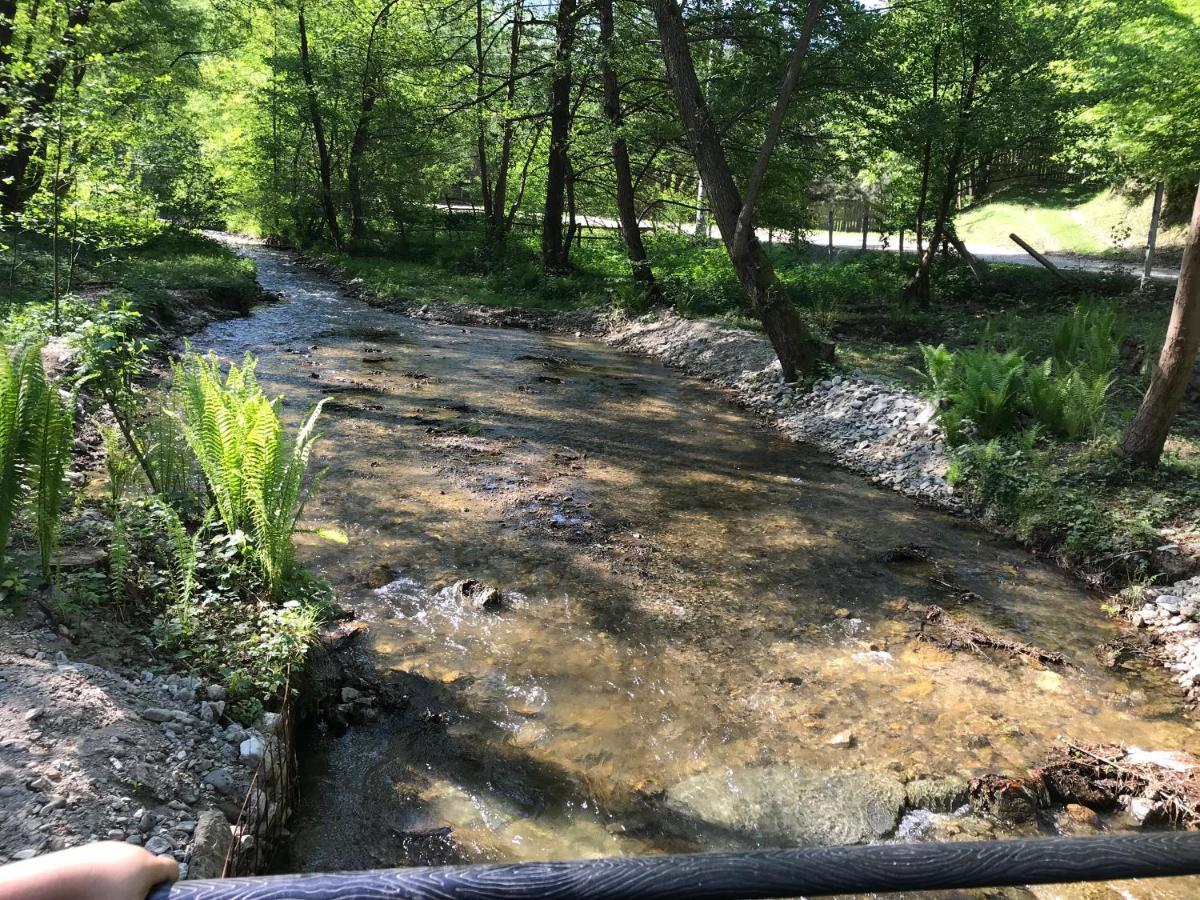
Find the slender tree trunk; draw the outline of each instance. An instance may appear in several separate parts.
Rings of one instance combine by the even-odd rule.
[[[363,70],[359,114],[353,134],[347,166],[348,190],[351,208],[351,241],[362,241],[366,236],[366,213],[363,186],[363,164],[370,133],[370,128],[373,111],[378,101],[378,88],[375,55],[376,38],[381,29],[386,29],[391,9],[398,0],[384,0],[372,23],[368,40]]]
[[[505,89],[505,117],[501,147],[492,199],[492,209],[487,223],[486,240],[494,249],[503,250],[512,223],[506,211],[509,173],[515,134],[515,124],[510,115],[515,101],[523,24],[523,0],[515,0],[510,36],[509,64]]]
[[[1187,237],[1168,330],[1150,386],[1137,412],[1123,435],[1120,450],[1125,457],[1137,463],[1150,466],[1156,465],[1161,457],[1168,433],[1183,400],[1200,350],[1200,190],[1198,190]]]
[[[960,256],[967,264],[978,281],[982,283],[988,278],[989,269],[985,261],[974,256],[960,239],[952,227],[946,227],[946,238]]]
[[[321,203],[333,245],[339,252],[343,246],[332,185],[332,162],[325,134],[321,110],[311,66],[304,5],[300,5],[298,16],[301,73],[305,84],[311,121],[318,153],[319,173],[321,185]]]
[[[616,203],[620,227],[635,282],[640,285],[650,301],[654,303],[661,301],[661,296],[645,251],[636,210],[635,194],[627,145],[622,130],[624,123],[620,97],[620,88],[614,60],[614,21],[613,0],[597,0],[601,49],[601,71],[604,90],[604,111],[612,131],[612,153],[616,182]]]
[[[968,126],[976,88],[983,64],[983,57],[977,52],[973,57],[971,71],[959,102],[959,108],[955,123],[954,141],[947,165],[933,231],[926,251],[920,255],[916,272],[905,287],[905,294],[922,303],[928,303],[930,298],[931,272],[937,250],[944,244],[965,146],[965,132]]]
[[[1156,184],[1151,214],[1143,271],[1141,281],[1143,288],[1149,282],[1152,273],[1161,214],[1164,191],[1164,182],[1160,181]]]
[[[371,115],[377,99],[372,88],[363,97],[359,116],[353,136],[347,167],[348,190],[351,209],[351,240],[356,242],[365,239],[367,231],[366,222],[365,200],[362,182],[363,178],[363,161],[369,137]]]
[[[864,197],[864,208],[862,222],[862,252],[867,250],[870,216],[870,204]]]
[[[779,284],[770,261],[754,233],[750,217],[743,215],[743,204],[698,81],[682,15],[676,0],[655,0],[655,16],[667,72],[694,157],[734,269],[764,327],[780,361],[784,378],[791,382],[800,374],[812,372],[819,363],[832,358],[831,348],[819,341],[802,322],[783,287]],[[739,232],[739,221],[747,225]]]
[[[40,129],[57,97],[68,64],[73,63],[81,32],[89,25],[96,0],[82,0],[70,5],[67,20],[59,46],[37,80],[29,87],[26,101],[15,126],[15,134],[6,138],[7,148],[0,150],[0,212],[9,215],[20,214],[37,187],[32,189],[27,175],[31,162],[44,146],[40,136]]]
[[[827,217],[828,243],[828,250],[827,254],[829,259],[832,260],[834,256],[834,209],[832,201],[828,204]]]
[[[563,223],[564,201],[569,162],[568,150],[571,110],[571,97],[572,77],[571,60],[576,24],[576,0],[560,0],[556,21],[555,75],[551,90],[550,125],[551,129],[547,173],[547,187],[544,208],[541,246],[543,267],[546,272],[561,270],[566,267],[568,249],[564,246]]]
[[[475,59],[476,73],[475,85],[476,91],[475,103],[476,115],[476,148],[479,169],[482,201],[486,220],[491,221],[493,213],[493,200],[491,190],[491,179],[487,148],[488,142],[485,100],[485,83],[486,61],[484,50],[484,20],[482,0],[476,0],[475,5],[476,25],[474,39],[476,55]]]
[[[709,238],[709,229],[708,212],[704,187],[703,178],[698,176],[696,190],[696,205],[694,227],[694,235],[705,239]]]
[[[933,140],[933,126],[931,121],[926,121],[926,136],[922,161],[922,174],[920,186],[915,228],[916,236],[916,250],[919,263],[923,253],[924,222],[928,198],[929,182],[931,175]],[[941,50],[939,42],[933,46],[932,59],[932,77],[931,108],[936,106],[938,100]]]

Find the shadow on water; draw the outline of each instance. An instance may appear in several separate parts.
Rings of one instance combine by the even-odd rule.
[[[815,451],[783,440],[734,408],[719,390],[587,341],[529,332],[426,324],[367,307],[275,251],[248,246],[265,286],[289,298],[246,319],[216,324],[194,342],[228,356],[259,353],[261,378],[294,415],[329,395],[322,452],[332,471],[308,516],[313,525],[336,525],[352,536],[349,547],[303,541],[304,554],[345,593],[371,629],[364,657],[403,702],[395,716],[336,738],[313,738],[295,847],[297,866],[316,869],[426,862],[556,858],[703,849],[714,839],[663,807],[663,791],[691,776],[752,766],[870,769],[900,777],[1022,771],[1036,765],[1060,735],[1080,741],[1180,747],[1196,740],[1156,672],[1105,670],[1094,651],[1117,633],[1092,597],[1065,576],[963,521],[924,509],[831,466]],[[916,639],[928,603],[942,604],[981,627],[1063,653],[1080,668],[1055,669],[1003,657],[946,651]],[[437,594],[463,576],[493,581],[514,598],[501,614],[462,609]],[[887,549],[907,543],[927,547],[935,565],[887,562]],[[361,587],[364,574],[382,564],[401,577],[378,592]],[[849,729],[852,745],[833,749],[829,738]]]

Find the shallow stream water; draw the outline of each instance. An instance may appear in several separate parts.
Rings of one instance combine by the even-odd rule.
[[[311,526],[343,528],[349,545],[304,539],[305,558],[330,578],[371,629],[361,650],[380,678],[409,699],[404,709],[372,725],[317,739],[307,756],[292,864],[313,870],[431,862],[569,858],[706,849],[706,837],[664,820],[658,799],[670,786],[699,773],[781,764],[807,771],[874,768],[900,777],[1022,772],[1039,764],[1058,739],[1160,748],[1196,747],[1196,728],[1177,708],[1170,684],[1156,671],[1105,670],[1095,650],[1117,635],[1092,596],[1065,575],[963,520],[928,510],[831,465],[819,453],[766,430],[716,388],[590,341],[523,331],[433,325],[367,306],[279,251],[244,244],[264,287],[287,298],[243,318],[213,325],[192,342],[229,358],[258,353],[260,378],[294,416],[328,396],[318,456],[331,470],[307,517]],[[984,652],[948,651],[918,638],[922,615],[935,602],[978,628],[1064,654],[1075,666],[1056,668]],[[511,609],[498,613],[465,609],[438,591],[468,576],[495,584],[511,598]],[[1039,896],[1194,896],[1178,886],[1113,886]],[[888,561],[889,548],[928,547],[931,562]],[[363,581],[379,565],[392,569],[391,584],[373,591]],[[831,738],[848,730],[850,746],[831,746]]]

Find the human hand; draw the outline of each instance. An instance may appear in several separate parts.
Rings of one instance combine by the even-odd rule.
[[[164,882],[178,880],[179,867],[172,858],[155,856],[141,847],[121,842],[106,841],[94,843],[36,857],[0,867],[0,900],[129,900],[143,900],[154,886]]]

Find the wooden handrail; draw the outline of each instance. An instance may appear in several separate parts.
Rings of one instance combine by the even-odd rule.
[[[150,900],[410,900],[495,900],[543,898],[562,900],[680,900],[685,897],[724,900],[1012,886],[1200,874],[1200,833],[1162,832],[1119,837],[1057,838],[955,843],[890,844],[555,862],[398,869],[336,874],[314,874],[183,882],[155,889]]]

